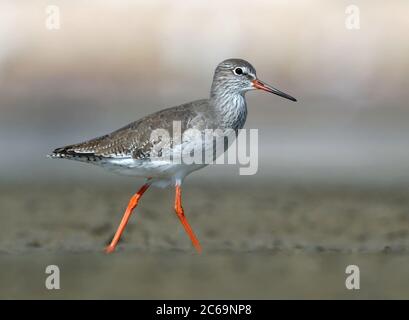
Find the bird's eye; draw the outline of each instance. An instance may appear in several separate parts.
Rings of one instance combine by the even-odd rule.
[[[242,75],[243,73],[243,69],[238,67],[239,68],[236,68],[233,70],[236,75]]]

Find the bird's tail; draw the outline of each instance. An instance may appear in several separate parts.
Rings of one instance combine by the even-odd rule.
[[[48,158],[57,159],[67,159],[81,161],[89,162],[93,162],[101,159],[101,157],[100,156],[96,156],[94,153],[90,152],[79,152],[74,149],[75,145],[72,145],[68,146],[57,148],[51,153],[47,155]]]
[[[70,154],[67,148],[68,147],[62,147],[60,148],[56,148],[56,149],[51,152],[53,153],[47,154],[48,159],[49,158],[66,158]]]

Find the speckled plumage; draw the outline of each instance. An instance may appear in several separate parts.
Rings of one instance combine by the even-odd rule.
[[[70,145],[54,150],[53,155],[57,156],[74,157],[94,157],[97,159],[125,157],[131,157],[136,160],[149,160],[149,156],[155,142],[151,140],[152,131],[156,129],[163,129],[168,131],[172,135],[174,121],[180,121],[182,131],[191,128],[195,128],[200,130],[217,126],[217,122],[207,100],[199,100],[193,102],[162,110],[144,117],[121,128],[109,134],[77,144]]]

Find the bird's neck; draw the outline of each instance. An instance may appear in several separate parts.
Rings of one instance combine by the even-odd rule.
[[[239,93],[235,92],[234,93],[226,91],[220,92],[211,92],[210,103],[214,107],[220,121],[220,125],[226,128],[231,128],[236,130],[243,128],[246,120],[247,115],[247,111],[246,100],[244,94]]]

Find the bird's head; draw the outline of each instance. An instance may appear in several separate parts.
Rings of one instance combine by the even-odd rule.
[[[243,94],[248,91],[257,89],[272,93],[293,101],[297,101],[295,98],[261,81],[257,77],[255,68],[247,61],[240,59],[227,59],[219,64],[216,69],[214,75],[211,94],[213,95],[218,94]]]

